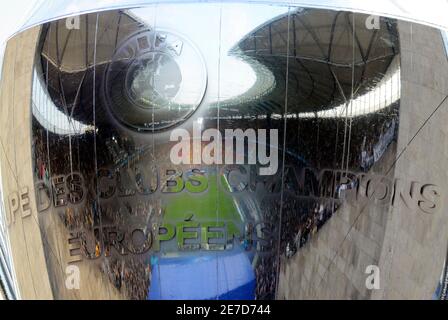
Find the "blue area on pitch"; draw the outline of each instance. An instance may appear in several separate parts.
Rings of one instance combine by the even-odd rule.
[[[168,300],[188,299],[199,300],[214,299],[237,300],[253,300],[255,297],[255,288],[256,282],[253,269],[247,253],[243,252],[236,252],[228,254],[210,254],[198,256],[191,256],[171,258],[162,258],[151,260],[155,262],[152,266],[151,284],[147,299],[154,300]]]

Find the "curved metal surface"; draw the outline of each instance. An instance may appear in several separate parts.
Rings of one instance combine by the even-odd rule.
[[[169,3],[88,13],[75,18],[51,21],[11,39],[7,47],[0,105],[5,116],[0,119],[2,186],[5,191],[6,221],[21,296],[27,298],[169,299],[380,298],[430,298],[436,289],[445,256],[448,221],[446,217],[446,149],[434,147],[446,144],[447,61],[440,30],[383,16],[375,20],[367,14],[331,10],[261,2],[253,3]],[[54,10],[56,16],[94,8],[80,3],[83,8]],[[379,271],[380,287],[365,280],[376,267]],[[28,22],[44,20],[37,15]],[[27,132],[21,140],[16,133]]]

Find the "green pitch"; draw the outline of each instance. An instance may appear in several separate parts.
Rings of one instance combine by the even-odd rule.
[[[208,181],[208,187],[206,191],[197,194],[188,192],[183,192],[179,194],[174,194],[170,196],[166,204],[166,208],[164,218],[164,222],[174,222],[183,221],[190,218],[194,221],[213,221],[217,220],[224,221],[232,221],[236,223],[241,222],[242,219],[232,198],[229,193],[223,190],[223,186],[227,183],[223,177],[218,187],[217,179],[216,175],[210,175]]]

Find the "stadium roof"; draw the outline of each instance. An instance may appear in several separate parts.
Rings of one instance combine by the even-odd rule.
[[[271,70],[275,75],[278,85],[274,93],[269,98],[273,105],[277,104],[278,108],[270,107],[268,111],[282,113],[285,94],[285,78],[288,73],[288,113],[317,112],[346,103],[353,97],[355,98],[370,91],[379,84],[388,72],[392,62],[399,52],[397,24],[394,19],[380,19],[378,28],[368,29],[363,26],[367,16],[363,14],[354,15],[349,12],[338,12],[329,10],[299,9],[272,20],[254,30],[238,43],[234,51],[241,55],[253,58]]]
[[[424,5],[419,1],[396,0],[356,1],[350,0],[250,0],[239,2],[259,3],[276,4],[286,6],[304,7],[330,9],[361,12],[406,20],[430,25],[439,28],[448,29],[448,22],[446,18],[446,12],[448,12],[448,2],[443,0],[431,0],[425,1]],[[155,3],[189,3],[198,1],[184,0],[99,0],[95,1],[85,0],[41,0],[36,2],[35,8],[31,11],[25,22],[16,32],[17,32],[44,22],[82,13],[86,13],[94,11],[137,7],[148,4]],[[238,2],[236,1],[224,1],[227,2]]]

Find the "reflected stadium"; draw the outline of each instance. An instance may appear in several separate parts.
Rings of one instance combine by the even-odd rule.
[[[144,4],[62,16],[34,25],[9,39],[4,56],[0,92],[1,194],[4,204],[0,234],[2,291],[7,298],[42,299],[396,299],[446,299],[448,226],[447,205],[448,157],[446,121],[448,117],[448,47],[445,32],[432,26],[358,12],[263,3],[190,3]],[[370,270],[378,270],[380,280],[369,283]]]

